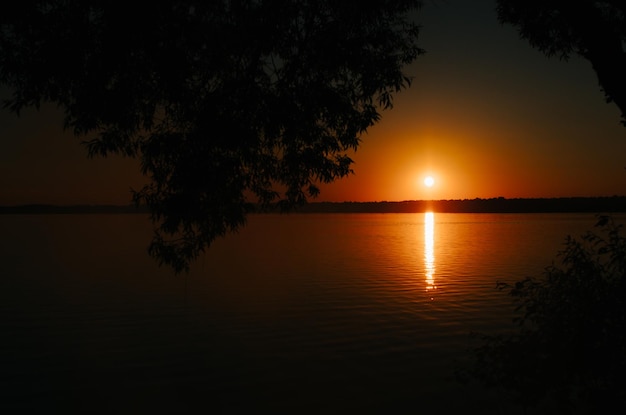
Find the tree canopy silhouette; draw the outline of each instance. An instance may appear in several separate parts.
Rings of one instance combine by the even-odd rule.
[[[626,83],[624,79],[626,72],[626,3],[622,0],[605,0],[601,1],[589,0],[572,1],[566,0],[497,0],[497,13],[500,21],[517,27],[521,37],[529,41],[531,45],[549,56],[557,55],[565,59],[576,54],[588,60],[597,74],[598,80],[608,102],[614,102],[622,113],[622,123],[626,124]]]
[[[392,95],[411,84],[402,69],[422,52],[417,43],[418,28],[413,17],[422,4],[415,0],[273,0],[153,1],[134,8],[119,2],[55,0],[18,2],[3,7],[0,19],[0,81],[11,89],[12,95],[4,104],[14,112],[46,102],[57,103],[65,112],[65,127],[86,138],[89,155],[121,154],[138,158],[150,184],[134,192],[135,203],[148,205],[156,228],[149,250],[159,261],[181,271],[217,237],[242,226],[254,203],[265,205],[276,203],[287,209],[319,193],[318,185],[350,174],[352,161],[347,152],[358,147],[361,135],[380,118],[382,110],[392,107]]]

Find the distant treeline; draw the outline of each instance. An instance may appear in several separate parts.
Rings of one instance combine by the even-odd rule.
[[[431,211],[445,213],[559,213],[576,212],[607,213],[626,212],[626,196],[614,196],[610,197],[579,197],[557,198],[525,198],[507,199],[502,197],[486,199],[442,200],[430,201],[376,202],[320,202],[306,204],[297,210],[303,213],[410,213]]]
[[[555,198],[521,198],[507,199],[502,197],[485,199],[478,198],[474,199],[423,201],[424,200],[393,202],[310,202],[298,208],[296,213],[413,213],[431,211],[445,213],[592,213],[609,213],[626,212],[626,196],[613,196],[609,197],[577,197]],[[16,206],[0,206],[0,214],[112,214],[149,213],[146,207],[137,208],[133,205],[122,206],[110,205],[79,205],[65,206],[35,204]]]
[[[139,208],[133,205],[69,205],[65,206],[59,205],[33,204],[28,205],[6,206],[0,206],[0,214],[118,214],[141,213],[148,213],[147,209],[143,208]]]

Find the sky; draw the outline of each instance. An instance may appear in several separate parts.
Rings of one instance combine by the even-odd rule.
[[[574,56],[566,62],[546,57],[519,38],[514,28],[501,25],[496,18],[494,0],[426,0],[418,18],[422,28],[418,45],[427,51],[405,70],[413,79],[411,87],[395,96],[393,109],[384,111],[382,119],[363,136],[361,146],[352,154],[354,174],[324,187],[316,201],[386,201],[490,198],[597,196],[626,195],[626,129],[620,123],[620,113],[615,105],[606,103],[590,63]],[[88,159],[79,139],[62,131],[62,114],[52,106],[24,111],[19,118],[5,110],[0,111],[0,205],[39,203],[60,204],[126,204],[131,202],[131,188],[138,189],[147,181],[140,175],[137,161],[120,157]],[[422,181],[428,174],[436,180],[432,187],[426,187]]]

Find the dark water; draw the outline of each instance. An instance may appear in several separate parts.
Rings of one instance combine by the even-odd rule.
[[[0,413],[8,413],[183,413],[326,414],[343,413],[507,413],[499,399],[480,389],[464,387],[453,380],[454,361],[464,361],[471,331],[495,331],[509,328],[511,309],[508,297],[494,288],[497,281],[512,281],[542,272],[562,247],[566,234],[579,235],[595,223],[594,215],[528,214],[401,214],[331,214],[325,215],[253,216],[245,230],[217,242],[187,276],[174,276],[168,269],[159,269],[144,251],[151,233],[146,217],[135,215],[0,215]]]

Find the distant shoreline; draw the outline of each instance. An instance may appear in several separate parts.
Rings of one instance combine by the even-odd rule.
[[[147,208],[138,208],[133,205],[60,205],[38,204],[27,204],[29,205],[0,206],[0,214],[125,214],[148,213]]]
[[[611,213],[626,212],[626,196],[613,196],[609,197],[574,197],[552,198],[520,198],[508,199],[504,198],[449,200],[386,202],[320,202],[304,205],[297,210],[302,213],[415,213],[431,211],[441,213]]]
[[[518,198],[508,199],[504,198],[443,200],[426,201],[422,200],[391,202],[387,201],[377,202],[310,202],[292,211],[296,213],[416,213],[430,211],[444,213],[617,213],[626,212],[626,196],[610,196],[608,197],[572,197],[550,198]],[[136,207],[132,205],[64,205],[30,204],[28,205],[0,206],[0,214],[145,214],[150,213],[146,207]],[[277,208],[264,211],[270,213],[279,211]]]

